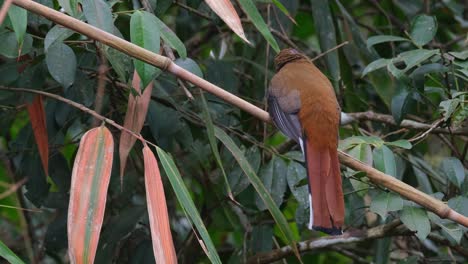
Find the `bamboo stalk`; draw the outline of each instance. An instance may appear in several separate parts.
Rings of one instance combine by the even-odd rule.
[[[168,58],[151,52],[131,43],[76,19],[42,5],[30,0],[13,0],[14,4],[51,20],[68,28],[76,31],[93,39],[123,52],[130,56],[141,60],[173,74],[180,78],[189,82],[223,99],[229,103],[251,114],[264,122],[270,122],[270,118],[267,112],[244,100],[205,80],[189,72],[175,64]],[[448,218],[468,228],[468,218],[458,213],[442,202],[389,175],[383,173],[369,166],[364,164],[348,155],[343,152],[339,151],[339,156],[341,163],[357,171],[363,171],[367,173],[367,177],[373,182],[389,189],[420,205],[433,212],[442,218]]]

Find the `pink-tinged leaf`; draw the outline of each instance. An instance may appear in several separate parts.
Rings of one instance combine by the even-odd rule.
[[[239,17],[235,9],[230,0],[205,0],[206,4],[229,26],[238,36],[248,43],[250,43],[245,36],[243,28]]]
[[[104,215],[108,187],[110,178],[113,159],[114,144],[112,135],[106,127],[102,126],[90,130],[83,135],[75,160],[73,168],[68,213],[68,245],[70,262],[79,264],[88,263],[93,263],[95,256]]]
[[[38,95],[33,99],[32,103],[27,105],[27,109],[31,123],[34,135],[38,148],[43,167],[46,175],[48,175],[48,160],[49,156],[48,141],[48,136],[46,124],[46,120],[45,113],[42,96]]]
[[[149,102],[150,102],[153,83],[151,81],[144,91],[142,95],[141,90],[141,81],[136,71],[134,71],[134,77],[133,75],[132,85],[134,89],[138,95],[130,93],[128,103],[126,115],[124,121],[124,127],[129,130],[139,134],[144,124],[145,119],[147,114]],[[136,141],[136,138],[129,133],[124,131],[123,130],[120,139],[119,147],[120,165],[120,173],[121,185],[129,153]]]
[[[155,156],[148,146],[143,147],[145,174],[145,178],[146,194],[148,210],[154,256],[155,256],[156,263],[166,263],[168,264],[177,263],[177,259],[174,246],[170,228],[169,219],[161,176]]]

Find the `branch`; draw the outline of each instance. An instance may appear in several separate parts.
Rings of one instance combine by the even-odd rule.
[[[432,129],[430,133],[444,134],[463,135],[468,136],[468,128],[449,129],[443,128],[432,128],[432,124],[428,124],[422,123],[415,121],[406,119],[402,121],[399,126],[395,121],[394,118],[390,115],[376,113],[371,111],[366,112],[346,113],[342,113],[342,126],[356,121],[375,121],[380,122],[399,127],[417,130],[424,131]]]
[[[299,242],[297,245],[299,252],[301,253],[323,249],[332,248],[337,245],[354,243],[367,241],[388,236],[409,235],[414,233],[403,226],[399,220],[396,220],[390,223],[382,225],[363,231],[356,231],[354,235],[352,235],[348,232],[340,236],[331,236]],[[259,253],[249,258],[247,262],[252,264],[269,263],[279,260],[288,256],[294,254],[293,250],[290,246],[286,246],[269,252]]]
[[[14,4],[51,20],[55,22],[105,44],[129,55],[173,74],[177,77],[187,81],[221,98],[231,104],[251,114],[264,122],[270,122],[270,118],[267,112],[248,102],[205,80],[189,72],[175,64],[168,58],[151,52],[102,30],[30,0],[13,0]],[[344,153],[339,150],[339,157],[341,162],[345,165],[355,170],[366,172],[368,178],[372,181],[400,194],[408,199],[417,203],[438,215],[440,218],[448,218],[467,227],[468,227],[468,217],[463,216],[451,209],[441,201],[434,198],[420,191],[409,185],[366,165]]]

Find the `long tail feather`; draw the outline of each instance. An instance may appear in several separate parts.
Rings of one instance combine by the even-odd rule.
[[[341,228],[344,222],[344,205],[343,196],[338,158],[336,149],[325,148],[321,148],[305,139],[303,150],[305,154],[309,186],[311,210],[309,225],[309,229],[319,230],[332,235],[337,235],[342,233]]]

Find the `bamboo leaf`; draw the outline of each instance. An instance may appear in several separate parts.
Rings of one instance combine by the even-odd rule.
[[[199,240],[200,243],[205,252],[212,263],[221,263],[221,261],[215,247],[205,226],[192,200],[188,191],[172,158],[165,152],[161,149],[157,147],[157,152],[164,170],[168,177],[172,187],[180,204],[185,211],[187,216],[190,220],[195,226],[202,239],[203,240]]]
[[[131,93],[129,94],[127,110],[125,117],[123,126],[129,130],[139,134],[144,124],[148,109],[149,104],[151,97],[153,82],[150,82],[142,94],[141,91],[141,81],[136,71],[135,70],[132,82],[132,86],[136,94]],[[129,153],[136,141],[135,137],[126,131],[122,131],[119,144],[120,168],[120,173],[121,185],[123,182],[123,176],[127,161]]]
[[[95,256],[105,211],[107,192],[112,168],[114,145],[112,135],[106,127],[103,126],[89,130],[82,137],[73,167],[69,206],[68,211],[68,243],[69,255],[71,263],[93,263]]]
[[[32,103],[27,105],[27,108],[33,131],[34,135],[38,148],[39,153],[45,174],[45,175],[49,175],[48,165],[49,157],[48,134],[46,124],[46,118],[45,113],[42,96],[34,96]]]
[[[299,259],[298,250],[296,246],[293,234],[284,216],[265,187],[252,168],[240,149],[228,135],[222,130],[215,126],[215,134],[218,139],[222,142],[231,153],[234,157],[246,175],[259,196],[265,204],[268,209],[272,215],[279,229],[287,243],[292,247]]]
[[[205,0],[206,4],[232,29],[239,37],[248,43],[251,43],[247,39],[244,32],[240,19],[235,9],[230,0]]]
[[[240,0],[238,1],[242,8],[254,25],[264,37],[271,46],[276,52],[277,52],[281,51],[276,41],[270,31],[267,25],[260,14],[252,0]]]
[[[25,264],[25,262],[24,262],[0,240],[0,256],[4,258],[7,261],[12,264]]]
[[[157,17],[155,17],[155,20],[159,26],[161,38],[174,49],[175,49],[181,58],[184,59],[187,57],[187,53],[185,45],[169,27]]]
[[[143,149],[145,173],[145,186],[147,203],[153,250],[156,262],[157,263],[169,263],[167,264],[177,263],[177,259],[173,242],[170,226],[169,218],[163,185],[157,161],[152,151],[146,145]]]

